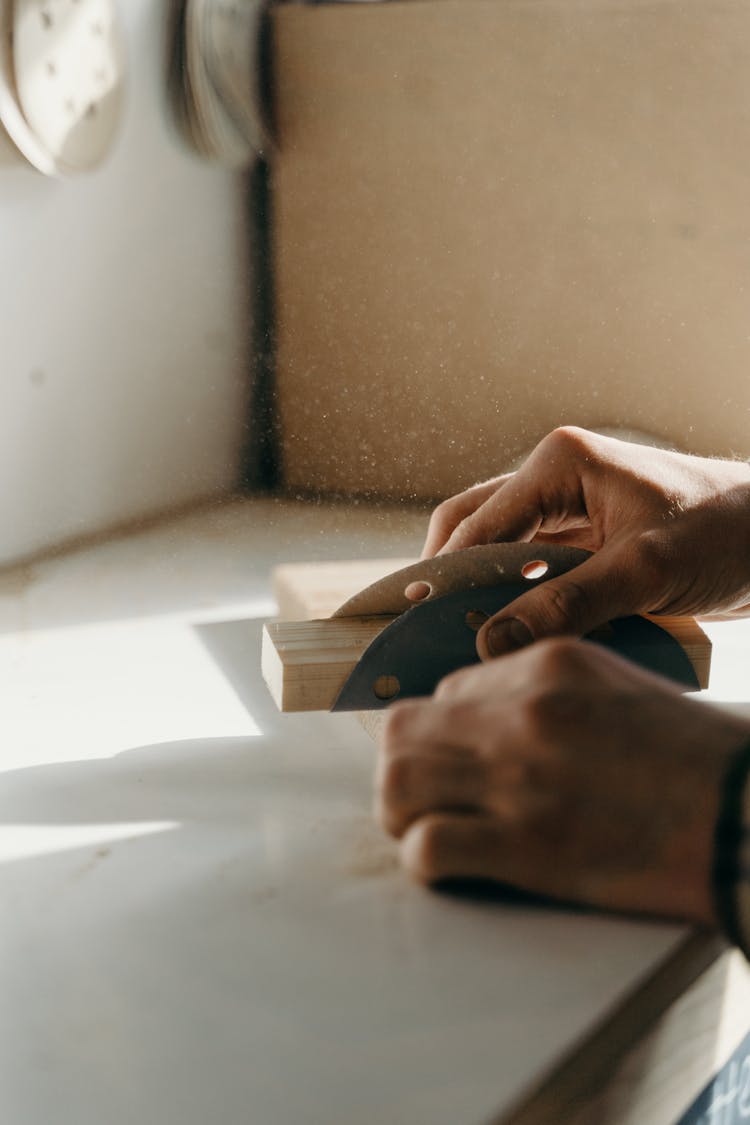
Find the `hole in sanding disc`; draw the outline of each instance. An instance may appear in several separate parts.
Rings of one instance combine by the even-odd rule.
[[[378,699],[385,700],[394,698],[400,692],[400,683],[397,677],[392,675],[385,674],[378,677],[373,684],[373,692]]]
[[[521,569],[521,573],[524,578],[528,580],[533,580],[543,577],[547,572],[549,568],[549,564],[542,560],[534,560],[526,563]]]
[[[404,591],[405,597],[409,600],[414,602],[426,600],[432,592],[432,587],[429,583],[422,581],[415,581],[406,586]]]

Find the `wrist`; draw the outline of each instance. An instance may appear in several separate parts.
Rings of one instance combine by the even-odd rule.
[[[750,739],[731,757],[722,783],[719,814],[714,835],[714,857],[712,875],[712,885],[716,914],[726,937],[750,958]]]

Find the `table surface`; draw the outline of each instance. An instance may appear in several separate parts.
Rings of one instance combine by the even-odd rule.
[[[686,929],[513,902],[436,894],[411,884],[397,866],[395,850],[370,819],[373,745],[350,715],[278,715],[259,678],[260,623],[271,614],[270,569],[285,560],[414,555],[424,532],[424,512],[250,499],[207,510],[0,575],[0,674],[4,688],[0,722],[0,997],[0,1083],[3,1120],[24,1125],[178,1125],[261,1125],[484,1122],[516,1102],[685,939]],[[710,626],[716,642],[713,699],[740,704],[748,695],[740,673],[750,642],[746,626]]]

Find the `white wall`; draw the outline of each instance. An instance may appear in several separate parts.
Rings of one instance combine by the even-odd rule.
[[[166,0],[121,0],[120,9],[126,32],[130,74],[125,119],[113,154],[98,173],[70,181],[52,181],[21,165],[0,167],[0,563],[67,538],[222,491],[234,483],[246,409],[248,285],[242,180],[207,165],[189,153],[173,128],[166,99]]]

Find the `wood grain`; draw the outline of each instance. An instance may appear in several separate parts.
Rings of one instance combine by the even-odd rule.
[[[333,705],[345,681],[368,646],[394,619],[391,615],[288,622],[280,621],[266,625],[263,635],[262,668],[264,678],[279,709],[283,711],[329,710]],[[694,618],[673,618],[658,618],[657,623],[678,640],[685,650],[695,670],[701,687],[707,687],[710,664],[711,644]]]
[[[673,1125],[728,1058],[750,1028],[750,967],[738,951],[727,951],[716,936],[698,931],[690,936],[668,963],[655,970],[585,1042],[578,1044],[521,1104],[507,1111],[492,1125]]]
[[[276,566],[272,578],[273,592],[278,605],[280,618],[290,620],[320,619],[330,617],[344,602],[382,578],[415,562],[414,558],[397,557],[376,559],[289,563]]]
[[[301,711],[330,710],[348,676],[368,646],[393,618],[376,617],[269,623],[264,627],[262,647],[262,675],[280,711]]]

